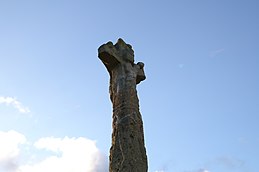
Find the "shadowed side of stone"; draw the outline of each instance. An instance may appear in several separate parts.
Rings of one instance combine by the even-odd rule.
[[[139,111],[139,102],[136,89],[136,85],[145,79],[144,67],[144,63],[140,62],[136,64],[134,62],[134,52],[131,45],[127,44],[121,39],[114,45],[110,42],[99,47],[98,51],[98,55],[106,67],[110,75],[110,96],[113,106],[113,122],[112,145],[110,151],[110,157],[109,172],[147,172],[147,160],[146,151],[144,143],[144,137],[142,117]]]

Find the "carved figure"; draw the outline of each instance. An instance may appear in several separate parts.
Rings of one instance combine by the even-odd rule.
[[[147,172],[147,160],[146,151],[144,143],[144,137],[142,117],[139,111],[139,102],[136,89],[136,85],[147,78],[144,73],[144,63],[140,62],[136,64],[134,62],[134,52],[131,45],[125,43],[122,39],[119,39],[115,45],[111,42],[106,43],[99,47],[98,52],[98,56],[107,68],[110,76],[110,96],[113,106],[113,122],[112,145],[110,151],[110,157],[109,172]]]

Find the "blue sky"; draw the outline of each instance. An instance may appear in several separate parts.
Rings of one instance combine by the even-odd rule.
[[[0,139],[2,143],[0,150],[0,172],[82,171],[95,172],[107,172],[109,149],[111,145],[111,122],[112,108],[108,93],[109,74],[97,56],[97,48],[108,41],[116,42],[120,37],[133,46],[135,53],[135,60],[144,62],[147,79],[138,86],[141,112],[143,117],[147,152],[150,172],[257,172],[259,168],[259,133],[258,121],[259,107],[259,42],[258,1],[252,0],[222,1],[208,0],[136,1],[102,1],[62,0],[16,1],[0,1]]]

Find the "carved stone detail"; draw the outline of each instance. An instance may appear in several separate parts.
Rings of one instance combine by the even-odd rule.
[[[139,111],[139,102],[137,94],[136,85],[147,78],[144,73],[144,63],[140,62],[136,64],[134,62],[134,52],[131,45],[125,43],[122,39],[119,39],[115,45],[111,42],[106,43],[99,47],[98,52],[98,56],[107,68],[110,76],[110,96],[113,106],[113,122],[112,145],[110,151],[110,157],[109,172],[147,172],[147,160],[146,151],[144,143],[144,137],[142,117]]]

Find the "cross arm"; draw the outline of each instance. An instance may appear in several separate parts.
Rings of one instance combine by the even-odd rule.
[[[107,69],[110,74],[111,71],[119,62],[118,58],[116,58],[116,50],[112,42],[107,42],[109,43],[104,44],[98,48],[98,56],[99,58],[103,63]]]

